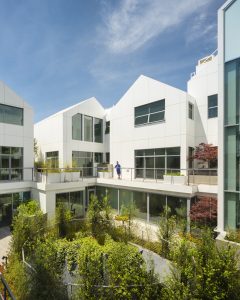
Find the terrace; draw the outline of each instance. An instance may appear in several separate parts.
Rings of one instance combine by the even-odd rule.
[[[91,178],[97,178],[112,181],[119,180],[112,166],[110,167],[92,167],[70,168],[26,168],[10,169],[0,168],[0,183],[4,183],[28,181],[43,183],[47,184],[56,183],[76,182],[89,180]],[[218,185],[217,178],[218,173],[217,169],[171,169],[149,168],[129,168],[123,167],[121,170],[120,180],[126,181],[150,183],[182,185],[190,186],[195,185]]]

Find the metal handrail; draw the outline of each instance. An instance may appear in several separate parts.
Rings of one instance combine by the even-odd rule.
[[[6,300],[10,298],[10,299],[15,300],[16,300],[15,296],[14,295],[11,290],[11,289],[8,284],[1,272],[0,273],[0,282],[2,283],[3,287],[3,293],[4,294],[0,293],[0,296],[2,300]],[[8,296],[9,294],[9,298]]]
[[[22,170],[22,179],[16,178],[9,180],[1,180],[0,176],[0,182],[22,181],[24,180],[48,183],[52,182],[49,177],[51,173],[60,173],[59,178],[56,177],[56,183],[80,181],[82,181],[86,178],[95,178],[99,177],[108,178],[115,178],[115,169],[113,166],[109,167],[101,166],[93,167],[78,167],[68,168],[64,167],[60,168],[15,168],[11,170]],[[216,179],[214,179],[218,173],[218,169],[206,168],[190,168],[186,169],[176,168],[141,168],[125,167],[121,167],[121,179],[125,178],[132,181],[136,179],[142,179],[143,181],[151,179],[157,182],[163,180],[163,176],[166,175],[172,176],[177,175],[185,175],[187,178],[187,185],[192,184],[197,184],[196,179],[199,181],[201,176],[206,176],[205,180],[207,184],[211,184],[216,185]],[[30,171],[32,172],[27,175],[28,179],[24,178],[24,171]],[[0,175],[2,170],[10,170],[5,168],[0,168]]]

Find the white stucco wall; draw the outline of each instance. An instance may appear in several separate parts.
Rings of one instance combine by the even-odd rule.
[[[181,147],[181,168],[185,169],[187,166],[186,158],[188,154],[188,146],[194,147],[194,133],[195,121],[188,119],[188,100],[195,105],[195,100],[185,92],[145,76],[141,75],[125,94],[113,108],[110,115],[111,124],[110,137],[110,143],[111,163],[115,164],[118,160],[122,167],[134,168],[134,150],[139,149],[146,149],[172,147]],[[153,102],[161,99],[165,99],[165,122],[151,124],[135,127],[134,124],[134,108],[138,106]]]
[[[104,144],[104,140],[105,136],[104,132],[105,128],[105,110],[95,98],[90,98],[64,110],[57,113],[35,124],[34,129],[34,135],[37,140],[39,146],[44,158],[45,158],[45,153],[51,151],[59,151],[59,167],[64,167],[72,165],[72,151],[100,152],[103,153],[105,149]],[[72,116],[78,113],[82,113],[80,114],[98,118],[103,119],[103,143],[98,143],[74,140],[72,138]]]
[[[0,81],[0,103],[16,107],[23,108],[24,113],[24,117],[23,126],[10,124],[0,123],[0,146],[17,147],[24,147],[24,152],[23,164],[24,168],[32,168],[34,160],[33,149],[33,111],[31,107],[19,96],[7,86],[7,85]],[[32,175],[32,170],[24,170],[24,180],[30,180]]]
[[[208,119],[208,96],[218,94],[218,56],[213,56],[211,61],[197,65],[195,75],[188,81],[187,88],[188,93],[195,98],[197,105],[195,119],[197,126],[195,126],[195,146],[203,142],[211,144],[218,146],[218,118],[212,118]]]

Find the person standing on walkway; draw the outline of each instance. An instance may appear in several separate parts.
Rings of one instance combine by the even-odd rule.
[[[117,162],[115,166],[116,171],[118,176],[118,179],[120,179],[121,173],[121,167],[118,161]]]

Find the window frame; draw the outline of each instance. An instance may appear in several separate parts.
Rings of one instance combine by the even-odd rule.
[[[193,103],[189,101],[188,104],[188,118],[192,120],[194,120],[194,104]]]
[[[5,104],[4,103],[0,103],[0,123],[8,124],[18,126],[24,126],[24,108],[19,107]],[[6,112],[5,108],[11,108],[9,109],[13,108],[13,109],[21,111],[21,120],[20,124],[12,123],[13,122],[8,122],[6,119]],[[3,107],[2,112],[1,114],[1,107]]]
[[[134,108],[134,126],[137,127],[146,125],[150,124],[159,123],[165,122],[165,109],[166,111],[165,102],[165,98],[160,100],[159,100],[139,106],[135,107]],[[162,102],[164,103],[164,109],[152,112],[151,111],[152,106],[155,104],[159,103]],[[163,113],[163,117],[161,120],[151,121],[151,116],[153,116],[157,114],[160,114]],[[148,112],[143,114],[137,115],[137,109],[142,108],[143,108],[145,107]],[[147,121],[142,123],[136,124],[136,120],[143,117],[147,117]]]
[[[218,116],[218,94],[212,94],[214,95],[209,95],[208,98],[208,119],[217,118]],[[211,97],[213,97],[216,96],[217,101],[217,105],[213,106],[210,106],[210,102],[209,104]],[[216,115],[212,116],[210,116],[209,112],[214,110],[215,110],[216,110]]]

